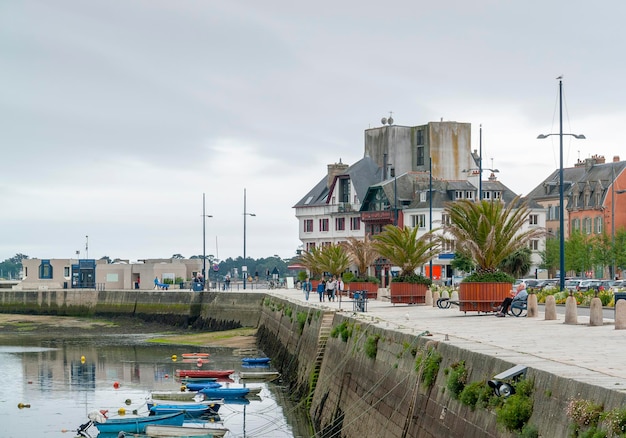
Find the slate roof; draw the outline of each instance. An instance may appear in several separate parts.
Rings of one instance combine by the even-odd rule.
[[[616,177],[626,170],[626,161],[619,161],[600,164],[595,164],[588,168],[584,166],[563,169],[564,191],[564,195],[566,199],[566,205],[570,205],[574,191],[582,198],[586,189],[589,193],[591,202],[589,206],[590,208],[602,206],[606,197],[609,193],[608,189]],[[557,169],[528,194],[529,198],[538,201],[557,198],[559,197],[559,170]]]
[[[349,167],[338,176],[346,175],[350,177],[351,184],[356,193],[359,200],[363,201],[369,186],[370,186],[381,180],[382,176],[382,169],[369,157],[364,157]],[[327,204],[328,200],[329,189],[327,182],[328,175],[324,175],[324,177],[299,201],[294,206],[294,208],[320,206]]]

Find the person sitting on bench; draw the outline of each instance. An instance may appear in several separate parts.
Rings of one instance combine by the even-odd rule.
[[[523,281],[517,286],[516,291],[511,290],[511,297],[506,297],[503,301],[501,305],[497,308],[497,312],[494,316],[501,317],[505,317],[513,301],[526,301],[528,296],[526,289],[526,285]]]

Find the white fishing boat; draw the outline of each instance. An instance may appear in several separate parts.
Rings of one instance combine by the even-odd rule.
[[[147,426],[145,432],[147,436],[156,438],[165,437],[223,437],[230,429],[211,425],[201,426],[158,426]]]

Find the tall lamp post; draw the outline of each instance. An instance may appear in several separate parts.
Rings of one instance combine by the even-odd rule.
[[[432,158],[430,155],[429,160],[429,231],[432,233],[432,224],[433,219],[432,214]],[[432,283],[433,274],[432,272],[433,268],[432,256],[429,261],[429,278]],[[432,235],[431,233],[430,239],[432,240]]]
[[[253,213],[248,213],[246,210],[246,188],[244,188],[244,209],[243,213],[244,217],[243,242],[243,259],[244,267],[246,262],[246,216],[257,216]],[[243,281],[243,289],[246,290],[247,276],[247,271],[244,273],[242,268],[242,273],[244,278]]]
[[[560,263],[559,272],[560,291],[565,290],[565,253],[564,249],[565,245],[564,216],[564,194],[563,149],[563,136],[568,135],[578,139],[585,139],[586,137],[581,134],[575,134],[563,133],[563,120],[562,97],[562,75],[556,79],[559,79],[559,134],[543,134],[538,135],[537,139],[544,139],[550,136],[555,135],[559,135],[560,151],[559,182],[559,261]]]
[[[208,279],[206,273],[206,217],[212,218],[212,215],[207,215],[205,209],[205,193],[203,193],[203,208],[202,212],[203,226],[203,263],[202,272],[203,282],[202,289],[206,291],[206,285]]]

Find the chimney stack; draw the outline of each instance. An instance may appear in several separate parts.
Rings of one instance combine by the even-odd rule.
[[[335,177],[345,172],[345,171],[349,166],[346,164],[342,163],[340,158],[339,163],[330,164],[329,163],[328,168],[327,187],[330,188]]]

